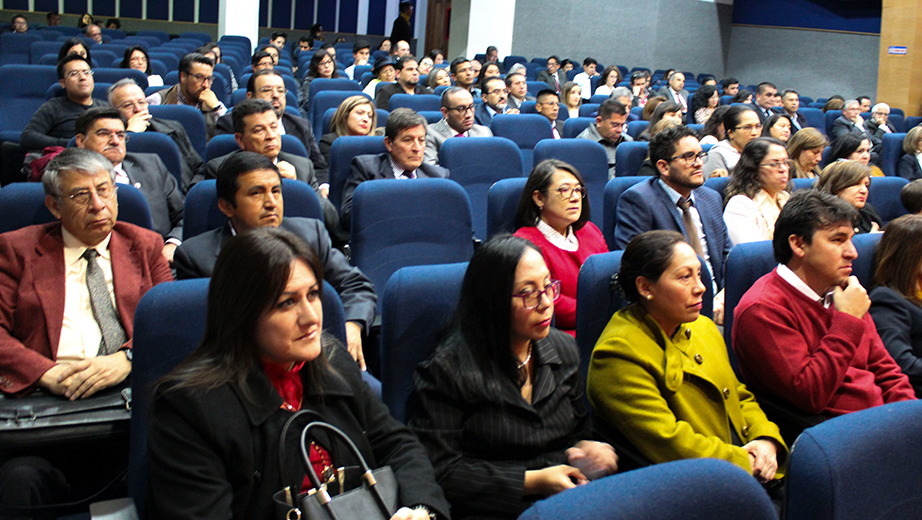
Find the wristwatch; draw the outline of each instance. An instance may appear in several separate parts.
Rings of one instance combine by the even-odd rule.
[[[438,517],[437,517],[436,513],[431,510],[428,506],[421,504],[419,504],[415,506],[414,505],[413,510],[420,510],[424,511],[429,514],[428,515],[430,520],[437,520]]]
[[[131,363],[133,362],[133,350],[129,348],[123,348],[118,351],[123,352],[124,352],[128,361]]]

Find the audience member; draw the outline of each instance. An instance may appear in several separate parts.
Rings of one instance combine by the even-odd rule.
[[[711,115],[698,135],[701,146],[706,144],[715,145],[726,137],[723,122],[726,112],[730,109],[730,105],[721,105],[716,108]]]
[[[685,77],[683,73],[679,72],[672,72],[668,77],[668,84],[658,91],[658,95],[663,97],[670,101],[674,102],[680,105],[682,114],[688,113],[688,91],[684,89]]]
[[[463,57],[453,59],[450,65],[451,78],[454,82],[456,86],[469,90],[473,96],[477,96],[481,94],[474,91],[473,86],[475,79],[475,75],[470,61]]]
[[[601,232],[589,219],[590,211],[585,182],[575,167],[565,162],[549,158],[536,165],[529,176],[519,201],[516,213],[516,236],[529,240],[541,251],[552,279],[560,282],[559,297],[554,307],[555,327],[575,337],[577,281],[580,267],[590,255],[607,252],[608,248]]]
[[[395,81],[396,75],[394,65],[394,60],[388,56],[379,56],[375,58],[372,73],[374,77],[362,91],[372,99],[375,97],[378,84],[382,82],[387,83],[391,83]]]
[[[93,73],[88,59],[78,54],[68,54],[57,64],[57,74],[65,95],[52,97],[38,108],[22,132],[20,143],[28,151],[40,151],[47,147],[56,146],[67,146],[68,142],[76,135],[75,126],[76,119],[88,109],[105,106],[105,102],[92,98],[94,86]]]
[[[740,82],[735,78],[732,77],[724,79],[721,83],[723,88],[723,95],[736,96],[740,89]]]
[[[777,88],[774,84],[767,82],[762,82],[757,87],[755,95],[755,102],[751,104],[751,108],[757,115],[760,123],[764,123],[767,118],[774,114],[775,100],[778,94]]]
[[[561,94],[561,99],[567,114],[567,118],[574,118],[579,117],[579,109],[583,102],[582,93],[582,87],[574,81],[569,81],[564,84],[562,93]]]
[[[299,96],[299,103],[302,109],[306,112],[308,107],[310,87],[310,83],[315,79],[320,78],[338,78],[338,72],[336,68],[335,59],[322,49],[315,52],[309,63],[308,70],[302,84]]]
[[[351,223],[352,197],[355,190],[361,182],[385,179],[448,178],[450,171],[439,166],[423,162],[426,145],[427,124],[424,117],[407,108],[400,108],[391,112],[385,126],[385,137],[384,142],[387,152],[379,155],[359,155],[352,159],[350,172],[344,186],[340,214],[340,221],[344,229],[350,229]]]
[[[906,153],[901,157],[897,171],[898,175],[911,181],[918,179],[922,179],[922,126],[917,126],[909,130],[903,141],[903,151]]]
[[[593,95],[603,95],[610,96],[613,90],[622,80],[620,69],[616,66],[612,65],[605,68],[601,75],[598,85]]]
[[[17,14],[12,17],[11,22],[11,32],[16,33],[25,33],[29,30],[27,18],[21,14]]]
[[[494,63],[498,63],[498,49],[493,45],[487,47],[485,55],[484,64]]]
[[[817,190],[801,190],[793,194],[776,221],[773,248],[778,267],[758,280],[744,295],[734,312],[733,345],[741,372],[749,386],[776,395],[809,414],[838,415],[891,402],[914,399],[913,388],[884,347],[868,310],[871,302],[857,278],[850,275],[857,253],[851,239],[857,211],[845,201]]]
[[[434,64],[437,65],[444,63],[444,56],[443,52],[439,49],[435,48],[430,51],[429,56],[433,61]]]
[[[786,114],[776,114],[768,117],[763,124],[761,135],[763,137],[773,137],[785,143],[789,140],[792,132],[792,118]]]
[[[149,103],[153,105],[168,104],[175,104],[193,106],[201,111],[205,119],[206,125],[206,139],[210,140],[215,133],[215,127],[217,119],[227,113],[227,109],[211,88],[212,84],[214,68],[214,60],[198,53],[190,53],[183,57],[179,66],[179,84],[157,92],[147,98]]]
[[[809,127],[806,118],[803,114],[798,113],[800,106],[799,94],[794,90],[788,89],[783,91],[782,96],[782,113],[788,116],[791,120],[792,125],[791,134],[795,133],[800,130]]]
[[[830,145],[830,150],[825,164],[831,164],[836,161],[841,160],[855,160],[871,168],[871,177],[878,177],[884,175],[881,169],[875,165],[870,164],[872,156],[872,146],[870,138],[864,133],[854,132],[850,132],[837,137]]]
[[[92,15],[88,13],[84,13],[78,21],[77,27],[81,29],[85,29],[89,25],[93,23],[94,19]]]
[[[430,94],[434,92],[426,86],[419,84],[419,79],[418,64],[415,58],[411,55],[407,55],[397,60],[396,64],[394,65],[396,73],[396,82],[392,84],[386,85],[377,90],[375,98],[377,108],[388,110],[390,108],[389,101],[392,95],[397,94],[407,94],[411,95]]]
[[[864,120],[860,115],[860,103],[856,100],[849,100],[845,102],[842,115],[834,121],[830,134],[830,138],[834,140],[841,135],[852,132],[865,134],[869,139],[872,135],[869,133]]]
[[[86,26],[84,34],[87,37],[91,39],[97,44],[102,44],[104,40],[101,27],[97,24],[93,23],[87,26]]]
[[[437,478],[452,505],[453,518],[487,517],[513,520],[536,500],[616,472],[618,458],[611,446],[591,440],[577,349],[574,339],[550,326],[559,290],[538,250],[526,240],[506,235],[491,239],[473,255],[462,283],[459,302],[450,331],[430,358],[419,365],[414,376],[417,400],[410,424],[434,461]]]
[[[888,120],[890,113],[890,107],[885,103],[879,103],[873,106],[870,120],[866,121],[867,130],[869,134],[877,139],[882,140],[884,135],[888,133],[897,133],[896,128]]]
[[[119,19],[117,18],[108,18],[105,25],[106,29],[121,29],[121,23]]]
[[[162,77],[152,72],[147,51],[140,45],[136,45],[128,48],[125,52],[120,67],[124,69],[132,69],[137,70],[145,74],[148,82],[148,86],[155,87],[164,85]]]
[[[785,460],[787,450],[778,427],[767,419],[751,392],[737,379],[728,360],[722,334],[711,320],[701,315],[702,299],[707,287],[701,281],[701,264],[695,251],[675,231],[649,231],[634,237],[624,251],[616,282],[631,305],[617,312],[603,331],[593,351],[588,374],[588,395],[597,419],[610,429],[616,430],[648,460],[655,464],[675,460],[694,458],[719,458],[737,465],[764,484],[780,477],[779,467]],[[721,389],[722,395],[714,396],[716,389]]]
[[[702,85],[692,96],[690,114],[690,120],[693,116],[694,123],[699,124],[705,124],[719,104],[720,98],[718,91],[714,86]]]
[[[340,136],[366,136],[373,135],[377,127],[377,112],[371,100],[364,96],[356,95],[348,98],[340,104],[333,116],[330,127],[330,132],[322,136],[319,144],[319,148],[327,164],[330,164],[331,148],[334,141]]]
[[[871,111],[871,101],[869,97],[865,96],[860,96],[856,99],[859,103],[860,109],[862,113],[869,112]]]
[[[909,214],[917,215],[922,214],[922,180],[918,179],[917,180],[911,181],[900,190],[900,199],[902,204]]]
[[[823,152],[828,143],[825,136],[817,129],[810,127],[806,127],[793,135],[788,141],[786,149],[793,165],[792,178],[817,178],[821,172],[819,165],[822,161]]]
[[[609,169],[609,179],[614,178],[616,169],[616,147],[624,142],[634,141],[626,132],[627,110],[625,106],[617,101],[608,99],[599,106],[598,113],[595,119],[595,123],[590,125],[577,136],[577,138],[588,139],[601,144],[606,152]]]
[[[867,202],[870,183],[870,169],[865,165],[853,160],[838,160],[825,167],[815,185],[816,189],[838,197],[854,207],[858,212],[858,216],[854,222],[854,234],[879,232],[883,225],[883,221],[876,209]]]
[[[313,50],[313,39],[309,35],[305,34],[300,37],[298,41],[298,53],[304,52],[308,52]]]
[[[583,71],[574,76],[573,81],[580,87],[580,91],[583,99],[587,101],[590,99],[592,93],[591,84],[591,77],[599,75],[596,70],[598,63],[594,58],[588,57],[583,60]]]
[[[271,55],[265,51],[256,51],[251,58],[251,71],[254,73],[264,70],[272,70],[274,67],[274,61]]]
[[[475,124],[475,105],[469,92],[459,87],[450,87],[441,95],[441,111],[443,118],[437,123],[428,125],[426,136],[426,146],[424,154],[424,163],[439,165],[439,150],[444,141],[453,137],[492,137],[493,135],[489,127]]]
[[[783,141],[769,137],[761,137],[753,140],[744,147],[739,161],[727,186],[725,194],[727,201],[723,215],[729,237],[733,244],[767,240],[771,240],[778,215],[790,196],[789,187],[790,162]]]
[[[634,97],[631,91],[628,87],[615,87],[612,92],[609,98],[619,102],[626,107],[632,107]]]
[[[666,102],[666,98],[659,96],[655,96],[648,99],[646,104],[643,107],[641,118],[641,120],[649,121],[658,105],[664,102]]]
[[[92,58],[87,44],[79,37],[72,37],[64,42],[61,47],[58,54],[58,63],[70,54],[77,54],[85,58],[88,63],[92,64]]]
[[[480,79],[480,75],[482,67],[482,63],[476,59],[474,60],[470,60],[471,72],[474,84],[476,85],[477,81]]]
[[[553,138],[558,140],[562,137],[564,122],[558,119],[559,109],[559,99],[557,95],[553,90],[547,89],[543,89],[537,94],[536,109],[537,113],[544,116],[549,120],[552,132]]]
[[[536,101],[536,98],[528,93],[526,76],[522,74],[511,73],[506,76],[505,81],[506,87],[508,92],[507,105],[512,108],[521,110],[521,105],[526,101]]]
[[[560,61],[560,69],[566,77],[566,73],[574,69],[574,64],[572,60],[568,59],[564,59]]]
[[[222,51],[219,45],[213,41],[202,46],[194,52],[202,54],[214,60],[216,65],[222,63]],[[230,93],[237,90],[238,86],[236,77],[232,68],[228,67],[226,71],[230,77]]]
[[[55,27],[60,26],[61,17],[58,11],[49,11],[46,15],[46,21],[48,27]]]
[[[478,77],[477,86],[483,91],[483,83],[489,79],[495,77],[500,77],[502,80],[502,74],[499,65],[493,62],[489,62],[484,65]]]
[[[734,97],[730,101],[731,105],[740,103],[750,105],[752,104],[752,93],[747,89],[740,89]]]
[[[682,124],[682,106],[676,102],[668,101],[664,101],[657,104],[649,120],[651,122],[644,131],[637,138],[638,141],[650,141],[654,128],[661,120],[672,120],[679,124]]]
[[[354,76],[354,71],[356,66],[367,65],[370,57],[370,44],[368,40],[364,39],[358,39],[353,45],[353,64],[349,65],[345,70],[346,76],[357,81],[361,79]]]
[[[413,33],[411,27],[411,20],[414,10],[413,3],[409,1],[401,1],[399,4],[399,15],[393,22],[390,38],[391,42],[398,42],[403,41],[408,42],[413,39]]]
[[[392,51],[392,57],[395,61],[400,58],[406,56],[410,54],[410,50],[409,46],[408,41],[403,40],[399,40],[394,45]]]
[[[279,65],[278,64],[280,56],[279,50],[274,46],[270,44],[259,46],[258,50],[269,54],[273,61],[273,66]],[[335,61],[335,48],[333,48],[333,55],[331,56]],[[332,48],[332,46],[328,47],[323,47],[322,45],[321,50]],[[329,50],[326,51],[329,53]]]
[[[418,69],[421,77],[423,76],[427,76],[433,71],[434,65],[432,59],[427,56],[425,56],[419,60],[419,64]]]
[[[845,100],[841,96],[837,97],[833,96],[824,105],[823,109],[821,110],[825,113],[831,110],[843,110],[845,104]]]
[[[650,93],[646,86],[647,82],[647,77],[644,71],[636,71],[631,74],[630,82],[630,86],[633,97],[632,106],[639,106],[644,107],[648,100]]]
[[[732,106],[725,114],[723,121],[726,137],[710,149],[707,160],[704,166],[704,178],[729,176],[733,174],[734,169],[739,159],[741,152],[746,145],[761,134],[762,125],[756,112],[750,106]]]
[[[451,86],[451,76],[447,69],[443,68],[436,68],[427,76],[427,86],[434,91],[438,86]]]

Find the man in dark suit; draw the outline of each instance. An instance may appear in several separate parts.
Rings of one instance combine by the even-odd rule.
[[[757,114],[761,123],[764,123],[766,119],[775,113],[774,108],[776,106],[777,88],[774,84],[767,82],[762,82],[757,87],[751,107]]]
[[[538,93],[537,98],[536,109],[537,113],[546,117],[550,123],[554,139],[558,139],[562,138],[564,122],[558,119],[559,109],[559,97],[553,90],[547,89],[543,89]]]
[[[798,113],[799,107],[799,95],[794,89],[788,89],[782,92],[782,102],[783,114],[789,116],[792,121],[793,126],[791,130],[792,135],[798,131],[809,126],[805,116]]]
[[[360,155],[353,158],[349,175],[344,186],[340,216],[340,221],[344,229],[349,229],[351,224],[352,196],[359,184],[365,181],[385,179],[448,178],[449,170],[438,166],[423,163],[426,144],[427,123],[424,117],[409,109],[401,108],[391,112],[386,124],[384,142],[388,152],[380,155]]]
[[[457,137],[492,137],[493,135],[489,127],[475,124],[473,98],[469,92],[459,87],[450,87],[443,93],[441,111],[444,118],[437,123],[428,125],[426,136],[426,148],[424,154],[424,163],[438,165],[440,147],[447,139]]]
[[[405,41],[408,43],[413,39],[413,35],[411,27],[411,20],[413,13],[413,4],[408,1],[402,1],[399,5],[399,15],[393,22],[390,40],[395,46],[400,41]]]
[[[181,242],[182,237],[184,196],[176,180],[156,154],[142,153],[126,154],[127,135],[125,121],[119,111],[114,108],[94,108],[88,110],[77,119],[76,126],[77,133],[76,144],[78,148],[85,148],[101,154],[110,160],[116,173],[116,182],[131,185],[140,190],[148,201],[155,231],[161,234],[166,241],[163,250],[164,257],[171,262],[176,248]]]
[[[189,184],[196,175],[201,175],[201,170],[204,166],[204,162],[193,146],[185,130],[179,122],[152,117],[148,110],[148,103],[143,91],[132,78],[123,78],[111,86],[108,91],[108,99],[111,106],[119,110],[127,123],[127,131],[140,133],[147,131],[165,134],[175,142],[182,158],[181,166],[183,183],[180,187],[184,192],[188,191]]]
[[[283,220],[284,208],[281,189],[281,177],[275,165],[266,156],[246,151],[240,151],[229,155],[218,170],[216,185],[219,209],[229,218],[224,226],[189,239],[177,250],[175,263],[178,279],[211,277],[215,262],[223,244],[236,233],[259,227],[280,227],[301,236],[317,253],[323,265],[325,278],[339,293],[344,306],[348,347],[354,358],[365,368],[361,347],[362,332],[370,327],[374,319],[376,306],[376,296],[372,284],[358,268],[350,266],[346,258],[336,249],[332,247],[330,238],[324,227],[324,223],[314,219],[290,217]],[[252,192],[261,195],[254,198]]]
[[[888,119],[890,114],[890,108],[888,104],[884,103],[879,103],[874,105],[871,111],[871,119],[866,122],[868,133],[882,140],[884,135],[888,133],[897,133],[896,129]]]
[[[538,72],[536,77],[536,81],[542,81],[548,84],[549,88],[560,94],[562,87],[567,81],[566,73],[560,69],[560,60],[558,56],[550,56],[547,60],[547,68]]]
[[[163,239],[156,233],[130,224],[117,222],[117,205],[114,170],[109,159],[89,150],[68,148],[51,161],[44,172],[45,204],[59,222],[30,226],[0,235],[0,392],[21,396],[37,388],[70,399],[82,399],[123,382],[131,372],[133,319],[139,300],[153,286],[173,279],[168,265],[162,255]],[[0,468],[0,493],[5,505],[28,506],[73,500],[80,487],[95,486],[116,459],[126,462],[127,449],[122,452],[110,444],[105,453],[67,445],[59,455],[46,446],[34,454],[20,452]],[[61,470],[86,453],[93,467],[81,466],[70,472]]]
[[[871,142],[873,151],[879,153],[880,145],[882,141],[882,137],[877,137],[870,132],[868,124],[860,115],[860,103],[856,100],[847,100],[844,105],[842,115],[835,120],[829,136],[830,140],[834,140],[840,136],[847,133],[854,132],[864,134]]]
[[[511,73],[506,76],[505,81],[508,94],[507,103],[508,108],[521,109],[521,105],[526,101],[536,101],[535,96],[528,94],[526,77],[522,74],[518,73]]]
[[[247,99],[262,99],[271,103],[275,112],[279,119],[279,133],[293,136],[303,143],[308,152],[321,192],[327,193],[329,189],[329,170],[323,155],[320,151],[310,123],[304,118],[286,111],[286,97],[287,91],[281,74],[274,70],[255,72],[247,82]],[[216,134],[235,134],[232,114],[228,114],[218,119],[216,126]]]
[[[497,114],[519,114],[519,109],[507,107],[507,92],[504,80],[497,76],[487,80],[483,85],[484,89],[481,94],[483,103],[476,106],[475,113],[475,120],[477,124],[485,127],[489,127],[492,121],[493,116]]]
[[[411,54],[400,58],[395,62],[396,80],[394,83],[386,85],[378,89],[375,100],[378,109],[390,110],[389,101],[394,94],[407,94],[411,95],[430,94],[434,92],[427,86],[419,84],[419,79],[418,62]]]
[[[623,249],[632,238],[641,233],[652,230],[673,230],[682,233],[699,255],[704,258],[718,289],[724,286],[724,266],[726,257],[732,247],[723,218],[723,207],[720,194],[704,186],[703,167],[704,155],[693,130],[683,125],[657,133],[650,142],[650,160],[656,168],[656,175],[648,181],[641,182],[624,192],[619,200],[614,238],[616,249]],[[715,297],[715,321],[722,323],[723,299],[722,292]]]
[[[685,77],[683,73],[677,71],[672,73],[668,79],[668,84],[658,91],[658,95],[665,97],[669,101],[673,101],[679,104],[682,108],[683,115],[688,112],[688,98],[689,92],[684,89],[685,81]]]

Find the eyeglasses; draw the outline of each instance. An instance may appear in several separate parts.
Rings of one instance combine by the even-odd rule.
[[[531,289],[512,296],[515,298],[522,298],[523,306],[527,309],[533,309],[537,307],[541,299],[542,295],[546,295],[552,303],[559,298],[561,290],[561,282],[558,280],[553,280],[542,290]]]
[[[670,157],[669,162],[681,159],[687,166],[691,166],[695,164],[699,160],[703,162],[705,161],[708,155],[708,152],[700,151],[702,152],[688,152],[684,154],[678,156]]]
[[[142,63],[147,61],[147,58],[143,56],[138,56],[140,57],[133,57],[129,59],[130,64],[131,63]]]
[[[575,192],[581,198],[585,198],[587,193],[587,188],[581,185],[572,186],[564,184],[554,190],[561,199],[565,200],[569,200]]]
[[[475,104],[469,104],[471,105],[452,107],[447,110],[455,111],[457,114],[462,115],[466,113],[475,109]]]
[[[507,89],[503,88],[498,88],[487,92],[488,95],[492,95],[501,93],[508,94],[509,92]]]
[[[149,104],[146,99],[142,99],[136,102],[131,101],[127,101],[116,107],[121,110],[135,109],[139,110],[143,110],[147,108]]]
[[[128,142],[129,137],[126,131],[115,131],[104,129],[100,129],[95,132],[95,136],[108,140],[114,136],[123,141]]]
[[[215,76],[213,75],[206,76],[202,74],[198,73],[194,73],[196,74],[189,74],[187,75],[193,78],[198,82],[213,82]]]
[[[79,205],[87,205],[90,201],[93,193],[95,193],[98,198],[105,201],[111,199],[116,194],[118,187],[113,184],[107,184],[96,188],[95,190],[83,189],[67,196],[68,198]]]
[[[552,101],[550,102],[539,102],[536,104],[545,105],[551,107],[555,106],[559,106],[560,103],[556,101]]]
[[[736,130],[741,130],[747,132],[752,132],[753,130],[757,131],[761,131],[764,125],[760,124],[756,124],[754,125],[748,125],[735,127]]]
[[[270,94],[275,93],[281,96],[285,96],[287,93],[287,87],[275,87],[277,88],[269,87],[264,87],[260,89],[259,88],[259,92],[263,94]]]
[[[794,165],[792,160],[785,160],[781,161],[778,160],[767,163],[763,163],[758,166],[763,167],[769,168],[773,170],[779,170],[783,167],[788,170],[793,169]]]
[[[318,65],[322,66],[331,65],[335,62],[331,59],[327,60],[322,60]]]
[[[94,72],[93,70],[72,70],[67,73],[65,77],[72,78],[85,77],[89,77],[93,76]]]

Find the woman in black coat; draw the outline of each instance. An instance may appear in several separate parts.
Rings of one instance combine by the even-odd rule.
[[[903,142],[903,149],[905,153],[899,163],[897,172],[899,176],[907,179],[911,181],[922,178],[922,164],[920,164],[920,157],[922,157],[922,126],[917,126],[909,130]]]
[[[298,410],[311,410],[346,433],[372,468],[390,465],[399,486],[398,507],[394,520],[430,520],[430,514],[447,520],[449,509],[423,448],[410,430],[392,418],[384,405],[363,382],[356,364],[342,347],[321,335],[322,323],[321,295],[323,275],[318,258],[299,238],[281,229],[263,228],[233,237],[224,247],[216,263],[209,291],[206,333],[198,349],[160,382],[152,407],[148,447],[149,477],[148,517],[170,519],[276,519],[272,495],[289,485],[294,495],[311,488],[297,450],[301,428],[311,417],[293,427],[284,447],[287,464],[279,469],[279,434],[284,423]],[[312,467],[319,473],[358,463],[342,445],[318,434],[310,445]]]

